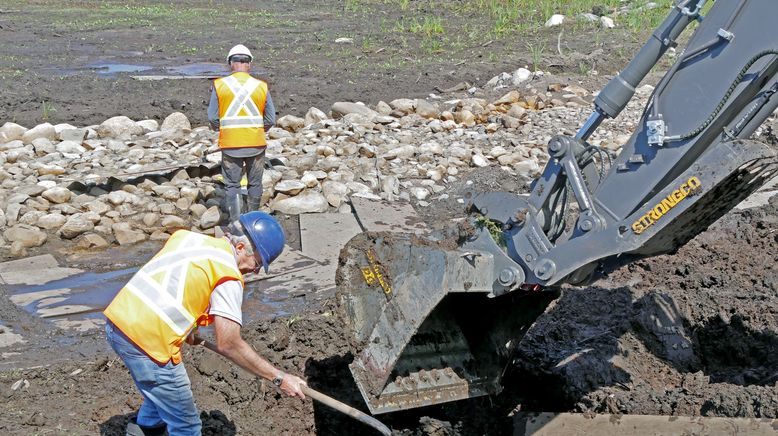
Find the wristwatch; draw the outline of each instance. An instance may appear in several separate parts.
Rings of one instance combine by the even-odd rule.
[[[275,377],[272,381],[272,382],[275,386],[279,387],[282,385],[284,373],[281,373]]]

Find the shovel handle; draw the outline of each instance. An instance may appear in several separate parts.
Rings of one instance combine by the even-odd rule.
[[[388,427],[373,417],[333,398],[303,384],[300,388],[304,394],[321,403],[353,418],[375,429],[385,436],[391,436],[392,432]],[[216,346],[198,336],[194,336],[194,345],[200,345],[212,351],[217,352]]]

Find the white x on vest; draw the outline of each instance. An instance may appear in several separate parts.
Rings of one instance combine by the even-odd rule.
[[[229,253],[213,247],[203,246],[203,236],[194,234],[182,241],[180,247],[185,247],[187,251],[175,250],[152,260],[138,271],[125,287],[140,299],[162,319],[177,335],[184,336],[196,321],[183,305],[186,277],[190,267],[190,263],[206,259],[226,265],[239,271],[235,258]],[[152,277],[162,271],[166,271],[161,283]]]
[[[263,127],[263,113],[251,98],[251,96],[260,84],[259,80],[250,77],[242,86],[235,77],[229,76],[222,80],[228,86],[234,97],[224,116],[220,118],[220,128],[230,128]],[[249,115],[239,115],[243,111]]]

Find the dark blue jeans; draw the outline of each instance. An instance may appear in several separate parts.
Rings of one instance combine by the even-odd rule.
[[[169,436],[200,435],[202,423],[193,399],[190,382],[183,363],[176,365],[171,362],[161,366],[150,358],[109,321],[106,325],[106,334],[108,342],[119,357],[123,360],[143,398],[143,402],[138,412],[136,421],[139,426],[153,427],[166,424]]]
[[[241,158],[228,156],[222,152],[222,174],[225,187],[225,193],[228,198],[239,193],[241,185],[240,186],[244,165],[246,173],[248,197],[253,198],[260,199],[262,195],[262,179],[264,167],[264,162],[265,150],[264,147],[259,155]]]

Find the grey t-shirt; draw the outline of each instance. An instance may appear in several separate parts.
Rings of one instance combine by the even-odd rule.
[[[215,89],[213,86],[208,108],[208,118],[212,128],[218,129],[219,123],[219,115],[218,98]],[[265,106],[263,114],[263,123],[266,131],[275,124],[276,116],[274,105],[269,91],[267,92]],[[263,150],[253,147],[247,147],[243,148],[234,148],[222,150],[222,153],[234,158],[243,158],[256,156],[260,154]]]

